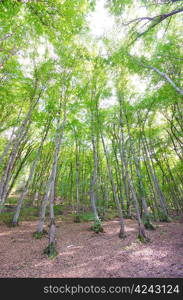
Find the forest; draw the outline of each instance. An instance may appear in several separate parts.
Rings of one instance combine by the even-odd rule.
[[[0,5],[0,277],[183,277],[183,163],[183,18],[183,0],[177,0],[1,0]]]

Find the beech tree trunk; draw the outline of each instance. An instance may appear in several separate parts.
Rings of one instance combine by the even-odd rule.
[[[101,136],[104,152],[106,159],[107,164],[108,172],[109,177],[113,191],[114,197],[116,204],[117,209],[118,211],[120,222],[120,228],[119,237],[121,238],[125,238],[126,236],[125,232],[125,228],[123,214],[119,199],[118,197],[117,190],[114,180],[113,181],[112,171],[111,167],[107,150],[105,144],[104,139],[102,133]]]

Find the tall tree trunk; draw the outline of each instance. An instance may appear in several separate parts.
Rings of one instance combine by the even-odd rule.
[[[163,194],[159,185],[159,183],[154,170],[153,166],[151,166],[152,162],[152,158],[151,157],[150,159],[149,150],[147,147],[147,143],[146,138],[144,139],[142,139],[142,141],[145,153],[147,159],[146,162],[148,166],[152,179],[155,189],[157,196],[159,199],[162,212],[161,210],[160,220],[161,219],[163,221],[167,221],[169,220],[168,215],[166,204],[166,202]]]
[[[91,207],[94,215],[96,226],[96,232],[102,231],[102,229],[101,224],[100,226],[101,221],[99,217],[96,205],[96,195],[97,177],[98,163],[98,159],[96,145],[96,140],[94,130],[95,130],[94,125],[94,112],[95,111],[91,110],[91,139],[93,151],[93,168],[90,183],[90,197]],[[95,223],[94,225],[94,232],[95,230]]]
[[[90,187],[90,197],[91,205],[95,220],[97,221],[95,222],[100,222],[100,221],[97,210],[96,206],[95,191],[96,187],[97,173],[97,154],[96,149],[94,136],[92,136],[92,140],[93,152],[94,165],[91,178]]]
[[[61,145],[62,140],[63,136],[66,119],[66,113],[64,109],[64,118],[61,124],[60,123],[60,114],[58,117],[57,121],[57,125],[55,141],[55,147],[54,158],[50,175],[47,183],[47,187],[46,192],[42,201],[41,207],[40,210],[40,219],[37,228],[37,232],[38,236],[41,235],[42,235],[44,226],[45,217],[46,209],[49,199],[51,199],[52,195],[54,195],[52,188],[55,183],[57,168],[58,159]]]
[[[141,219],[139,207],[137,198],[135,190],[133,186],[133,184],[130,178],[128,176],[128,180],[131,192],[132,192],[132,197],[133,199],[136,212],[136,215],[139,227],[139,232],[138,237],[140,241],[144,242],[148,242],[149,240],[149,239],[146,235],[144,225]]]
[[[139,184],[140,194],[140,198],[142,205],[142,206],[144,213],[143,221],[146,229],[154,229],[153,225],[151,224],[150,217],[147,204],[145,197],[145,189],[143,184],[142,179],[140,168],[140,164],[135,152],[134,146],[133,144],[131,135],[129,125],[127,114],[125,114],[127,125],[128,135],[130,144],[130,148],[133,160],[134,160],[136,172],[138,178]],[[134,191],[132,191],[133,199],[134,197]],[[136,203],[136,201],[135,199],[135,205],[137,211]],[[141,227],[141,225],[138,226]],[[137,213],[138,215],[138,212]],[[138,221],[139,223],[139,220]]]
[[[104,139],[102,134],[101,132],[101,136],[104,152],[106,159],[108,171],[109,178],[112,186],[114,197],[116,204],[117,209],[118,211],[120,222],[120,229],[119,236],[120,238],[124,238],[126,237],[125,230],[124,219],[122,210],[120,202],[118,197],[117,190],[112,174],[112,170],[111,167],[107,150],[105,144]]]

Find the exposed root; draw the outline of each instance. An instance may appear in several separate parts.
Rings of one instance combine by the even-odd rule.
[[[151,240],[146,236],[145,232],[144,227],[140,226],[139,227],[139,232],[137,237],[140,242],[145,243],[147,243]]]

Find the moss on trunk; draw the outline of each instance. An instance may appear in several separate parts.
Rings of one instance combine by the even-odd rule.
[[[126,237],[126,235],[121,229],[119,233],[119,238],[121,239],[125,239]]]
[[[139,232],[137,237],[140,242],[145,243],[149,242],[151,240],[146,236],[144,226],[141,226],[140,224],[139,228]]]
[[[53,258],[57,256],[58,254],[58,253],[56,249],[56,245],[53,241],[52,243],[48,245],[49,246],[45,248],[43,252],[45,254],[50,258],[52,259]]]

